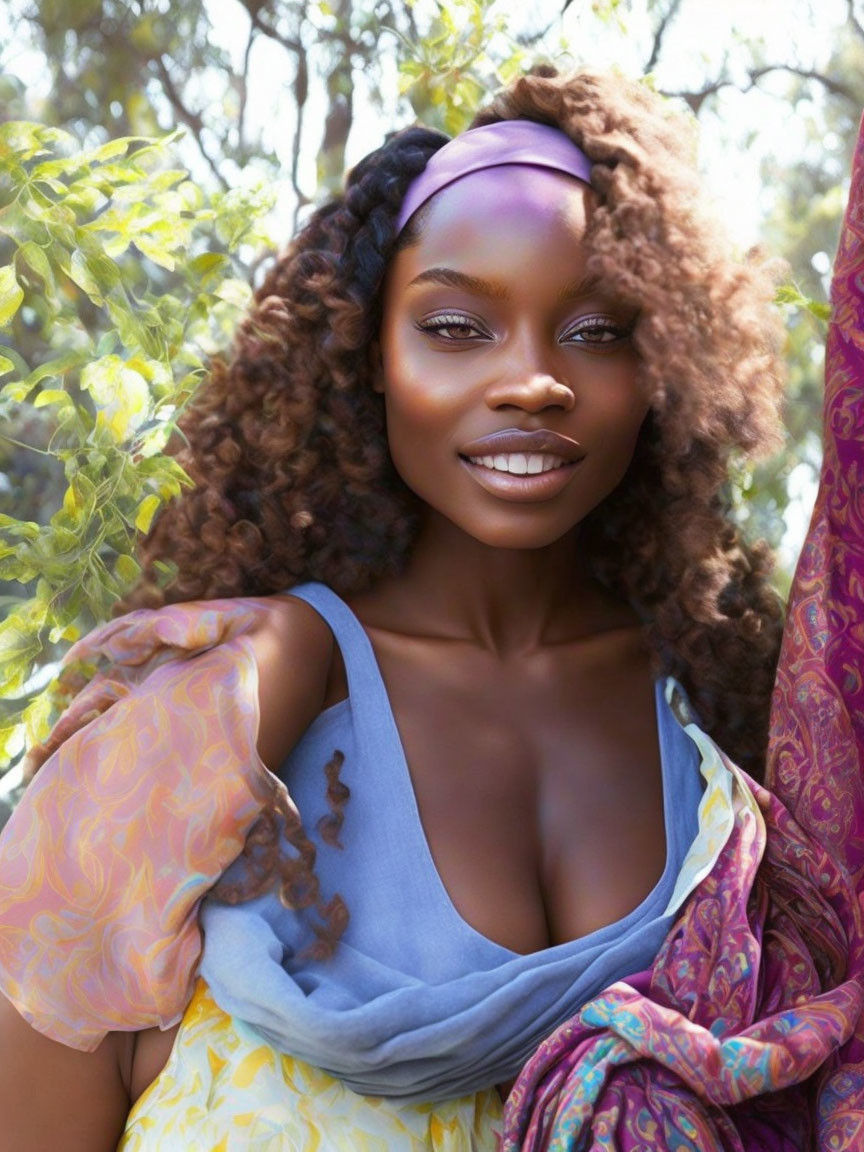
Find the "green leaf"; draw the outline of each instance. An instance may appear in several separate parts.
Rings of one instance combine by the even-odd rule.
[[[85,153],[69,137],[42,126],[0,126],[0,235],[9,264],[2,281],[10,321],[24,302],[28,309],[21,354],[0,342],[0,378],[11,382],[0,390],[0,420],[17,419],[16,406],[28,405],[22,415],[47,430],[23,480],[57,509],[46,527],[30,520],[0,519],[0,579],[21,584],[27,593],[13,608],[0,600],[0,613],[16,611],[14,630],[6,621],[0,634],[0,678],[8,685],[27,683],[34,668],[56,657],[56,648],[110,615],[113,604],[140,576],[133,549],[136,533],[149,532],[161,507],[193,483],[165,449],[170,436],[182,436],[175,425],[204,375],[207,357],[227,342],[249,292],[236,248],[261,243],[255,221],[274,200],[267,188],[217,195],[200,190],[170,158],[166,142],[113,141]],[[15,704],[19,721],[25,707],[34,731],[45,724],[48,695],[40,692]],[[4,732],[0,701],[0,762],[18,737]],[[176,577],[176,566],[167,562],[155,568],[161,583]],[[13,507],[23,516],[27,492],[14,492]],[[149,258],[136,260],[133,244]],[[210,250],[222,240],[227,252]]]
[[[45,389],[38,394],[33,402],[33,406],[37,409],[51,405],[74,406],[71,398],[68,393],[62,390],[50,389]]]
[[[247,282],[236,278],[229,278],[222,281],[215,293],[217,297],[239,308],[245,307],[251,299],[251,288]]]
[[[115,564],[115,572],[118,578],[125,584],[131,587],[138,578],[140,574],[141,570],[140,566],[134,558],[126,554],[122,554],[117,557]]]
[[[204,201],[204,196],[202,190],[192,181],[187,179],[177,187],[177,193],[181,198],[186,211],[194,212],[202,208]]]
[[[796,283],[788,283],[780,286],[774,296],[777,303],[790,305],[807,311],[821,322],[830,322],[832,309],[830,303],[814,299],[804,295]]]
[[[524,71],[525,52],[518,50],[499,65],[497,70],[499,78],[503,86],[508,84]]]
[[[13,613],[5,620],[0,622],[0,665],[4,692],[7,696],[19,693],[27,682],[35,659],[42,653],[43,645],[39,635],[47,617],[47,605],[31,601]]]
[[[54,359],[49,360],[30,372],[25,382],[29,389],[46,379],[53,377],[60,379],[69,371],[79,366],[87,356],[83,350],[67,353]]]
[[[154,495],[149,495],[142,502],[139,507],[134,521],[136,529],[143,534],[146,534],[149,530],[156,512],[159,508],[162,502],[161,497]]]
[[[0,401],[18,404],[25,402],[33,389],[33,386],[21,381],[14,381],[4,386],[0,393]]]
[[[24,293],[19,284],[12,266],[6,266],[0,269],[0,327],[8,325],[17,312],[24,298]]]
[[[0,344],[0,355],[12,362],[20,377],[25,377],[29,375],[30,369],[28,365],[16,350],[7,346]]]
[[[58,196],[63,196],[68,194],[68,188],[63,182],[55,178],[43,176],[39,177],[34,176],[34,180],[38,181],[38,183],[43,184]]]
[[[97,432],[106,432],[111,441],[119,444],[126,440],[149,415],[150,395],[145,379],[140,373],[129,367],[123,359],[115,355],[108,355],[86,365],[81,372],[81,387],[90,392],[97,406]]]
[[[125,155],[133,144],[150,143],[152,138],[131,136],[115,138],[96,148],[87,152],[81,153],[78,159],[81,166],[92,167],[106,162],[117,157]]]
[[[97,304],[102,304],[102,289],[98,281],[92,273],[84,256],[80,251],[76,250],[73,254],[67,271],[70,278]]]
[[[74,209],[85,216],[92,215],[97,212],[99,208],[105,205],[107,199],[104,193],[95,187],[80,184],[72,188],[65,198],[64,202],[67,207]]]
[[[141,349],[147,356],[158,357],[162,351],[158,338],[149,331],[130,307],[113,299],[107,299],[105,303],[111,319],[115,326],[121,340],[129,349]]]
[[[16,259],[21,260],[40,278],[48,289],[53,288],[54,277],[50,262],[41,246],[32,241],[27,241],[20,246],[16,255]]]
[[[39,525],[35,522],[18,520],[6,514],[0,513],[0,530],[4,530],[9,531],[12,535],[29,540],[34,540],[38,538],[41,530]]]
[[[105,243],[105,253],[114,260],[121,255],[128,249],[130,242],[129,236],[121,235],[108,238]]]
[[[830,322],[832,315],[832,305],[828,302],[819,301],[812,299],[808,299],[806,306],[808,311],[818,319],[826,323]]]
[[[108,331],[101,336],[96,347],[96,353],[99,358],[109,354],[115,350],[118,340],[117,333],[113,331]]]
[[[200,281],[203,287],[210,283],[225,270],[229,263],[228,257],[220,253],[208,252],[197,257],[190,262],[189,269]]]
[[[52,138],[50,130],[41,125],[25,121],[10,121],[0,126],[0,143],[7,145],[10,151],[16,153],[24,160],[28,160],[38,155],[44,155],[47,151],[46,144],[53,142],[62,134],[68,139],[68,135],[55,130],[58,135]]]
[[[71,471],[76,461],[72,460],[67,470],[69,485],[63,499],[63,508],[73,520],[79,518],[82,512],[88,514],[89,510],[96,500],[97,492],[97,485],[83,471]]]
[[[137,236],[134,242],[139,251],[155,263],[169,271],[173,271],[175,267],[175,260],[169,251],[162,246],[142,236]]]

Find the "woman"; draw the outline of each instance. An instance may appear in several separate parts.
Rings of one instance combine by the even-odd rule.
[[[123,616],[83,641],[72,655],[97,668],[34,761],[45,761],[0,843],[2,1018],[4,1136],[9,1148],[126,1148],[494,1148],[502,1131],[501,1096],[529,1057],[503,1120],[508,1147],[601,1134],[613,1116],[622,1146],[741,1148],[777,1114],[780,1087],[806,1085],[846,1039],[859,1002],[846,976],[850,902],[842,873],[716,746],[759,773],[780,627],[764,554],[741,541],[724,497],[731,452],[762,450],[776,439],[779,337],[767,270],[730,261],[722,238],[697,207],[689,134],[649,90],[614,77],[535,75],[516,82],[454,143],[420,128],[399,134],[352,172],[345,196],[320,209],[267,278],[227,368],[219,366],[185,422],[184,462],[197,488],[165,511],[145,545],[146,576]],[[745,1052],[735,1076],[710,1066],[691,1084],[685,1040],[723,1037],[794,1002],[804,1019],[811,999],[836,1026],[759,1083]],[[654,1009],[682,1066],[615,1034]],[[786,981],[753,989],[760,943],[787,961]],[[810,1112],[798,1109],[776,1147],[811,1147]],[[157,590],[155,562],[178,565],[166,594]],[[754,881],[765,826],[770,850]]]

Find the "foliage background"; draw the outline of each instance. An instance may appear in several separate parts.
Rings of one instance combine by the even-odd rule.
[[[845,180],[864,97],[864,0],[727,1],[690,0],[448,0],[6,0],[6,47],[0,47],[0,417],[0,769],[17,761],[25,738],[43,737],[59,697],[43,690],[61,650],[110,611],[111,602],[135,579],[134,538],[185,479],[162,451],[178,414],[205,373],[207,357],[229,342],[231,329],[274,244],[283,243],[315,202],[338,186],[342,172],[394,128],[419,119],[452,133],[461,129],[488,93],[539,58],[641,73],[702,121],[706,169],[739,245],[759,236],[790,264],[787,310],[790,372],[787,448],[775,461],[736,473],[746,529],[781,547],[777,586],[787,588],[819,465],[820,319],[845,193]],[[13,798],[20,777],[10,771],[0,789]]]

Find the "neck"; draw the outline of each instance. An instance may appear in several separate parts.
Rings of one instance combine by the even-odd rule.
[[[431,511],[424,520],[410,559],[403,572],[379,585],[370,599],[380,606],[386,604],[388,616],[410,623],[412,631],[474,642],[501,655],[528,651],[546,644],[562,643],[611,628],[635,623],[635,614],[605,591],[592,576],[580,545],[578,528],[546,547],[522,550],[495,548],[484,544]],[[371,612],[370,624],[379,613]]]

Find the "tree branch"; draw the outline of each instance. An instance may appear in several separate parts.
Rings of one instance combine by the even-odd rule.
[[[409,33],[409,38],[412,43],[418,43],[420,36],[414,13],[413,5],[409,4],[403,5],[404,13],[408,23]],[[391,12],[393,16],[393,22],[395,27],[396,21],[395,14],[391,6]]]
[[[820,83],[827,91],[857,105],[857,96],[849,87],[825,74],[813,69],[807,69],[787,64],[777,64],[750,69],[748,73],[749,83],[739,90],[747,92],[758,86],[758,81],[767,75],[776,72],[783,72]],[[707,98],[728,87],[740,87],[727,77],[717,80],[697,91],[664,92],[665,95],[684,99],[697,117]]]
[[[308,92],[308,64],[305,51],[301,51],[297,60],[297,73],[295,77],[294,89],[297,108],[297,118],[295,134],[292,144],[291,173],[291,182],[296,198],[294,213],[294,232],[298,230],[300,210],[308,203],[309,199],[300,188],[298,171],[304,118]]]
[[[281,33],[274,27],[263,20],[258,9],[252,6],[248,1],[244,5],[249,15],[252,27],[277,43],[288,51],[299,55],[304,51],[302,43],[298,40],[293,40]]]
[[[239,78],[239,92],[240,96],[238,114],[238,153],[243,154],[245,147],[245,122],[248,99],[248,79],[250,58],[255,36],[255,26],[251,24],[244,54],[242,72]]]
[[[661,19],[655,32],[651,53],[644,69],[645,74],[652,72],[658,62],[666,32],[669,27],[676,17],[681,4],[681,0],[672,0],[667,10]]]
[[[544,39],[549,34],[552,29],[560,23],[560,15],[555,15],[544,27],[528,32],[521,32],[516,35],[516,43],[521,47],[529,48],[533,47]],[[566,10],[566,3],[562,12]]]
[[[165,95],[174,109],[178,119],[190,129],[195,138],[198,148],[223,190],[228,190],[229,184],[220,171],[215,161],[208,152],[203,142],[202,136],[204,127],[203,120],[199,114],[191,112],[184,104],[180,94],[171,77],[162,55],[155,57],[155,61]]]

